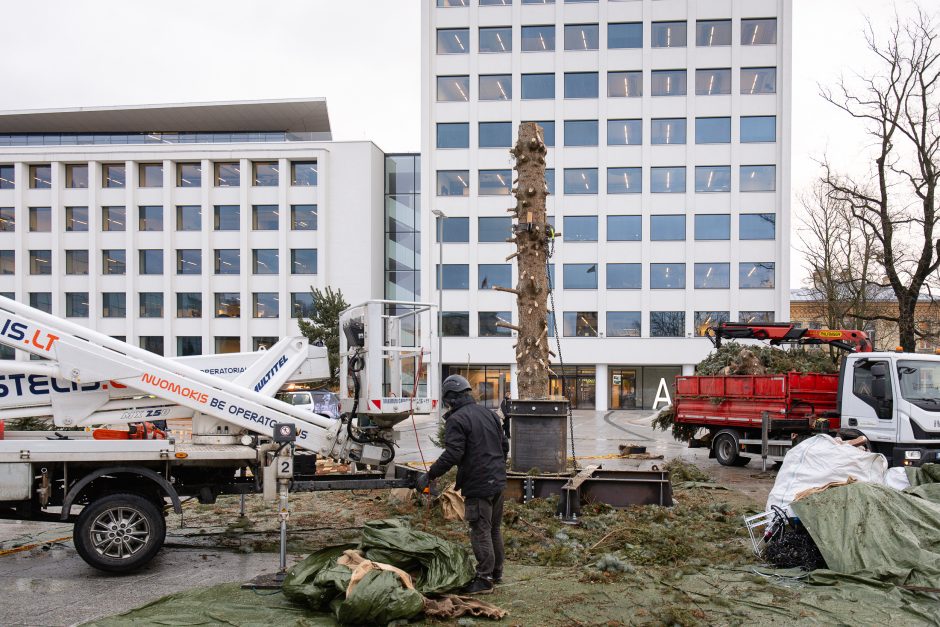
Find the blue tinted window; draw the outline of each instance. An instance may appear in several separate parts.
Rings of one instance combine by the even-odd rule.
[[[511,264],[479,264],[478,269],[478,287],[481,289],[491,289],[496,286],[505,287],[512,287],[512,268]]]
[[[465,217],[450,217],[446,218],[437,218],[436,230],[439,235],[438,241],[452,243],[463,243],[469,241],[469,219]]]
[[[641,216],[612,215],[607,217],[607,237],[608,241],[640,241],[642,237],[642,220]]]
[[[655,145],[676,144],[686,144],[686,136],[687,122],[685,118],[665,118],[651,120],[651,143]]]
[[[239,230],[240,222],[240,205],[216,205],[214,208],[214,229],[218,231]]]
[[[607,145],[638,145],[642,144],[642,120],[636,119],[617,119],[615,120],[608,120],[607,127]]]
[[[551,25],[544,25],[524,26],[521,28],[522,44],[522,50],[529,52],[540,52],[553,51],[555,48],[555,27],[552,23]]]
[[[607,314],[607,337],[640,337],[641,333],[641,312],[635,312],[609,311]]]
[[[744,240],[771,240],[775,239],[775,214],[770,213],[766,214],[741,214],[739,220],[739,239]]]
[[[775,184],[776,170],[774,165],[751,165],[745,166],[743,164],[740,168],[740,192],[775,191]]]
[[[564,36],[565,50],[579,51],[588,50],[598,50],[599,32],[597,24],[574,24],[564,26]]]
[[[636,23],[612,23],[608,25],[608,48],[612,49],[643,48],[643,25],[640,21]]]
[[[694,287],[698,289],[726,289],[730,287],[730,264],[726,263],[696,263],[694,266]]]
[[[564,122],[564,136],[565,146],[598,146],[598,124],[597,120],[570,120]]]
[[[731,143],[731,117],[710,117],[708,118],[696,118],[695,131],[697,144]]]
[[[503,242],[511,236],[512,228],[512,220],[508,217],[480,217],[478,220],[478,242]]]
[[[563,264],[563,271],[564,289],[597,289],[597,264]]]
[[[478,98],[482,101],[506,101],[511,100],[512,94],[512,86],[511,75],[505,74],[499,75],[481,75],[479,78],[479,93]]]
[[[585,98],[598,98],[598,73],[594,72],[575,72],[573,73],[565,73],[564,78],[564,97],[572,99]]]
[[[695,173],[695,191],[703,193],[716,192],[730,192],[730,188],[731,184],[730,180],[731,172],[730,166],[696,166]]]
[[[652,167],[650,173],[650,182],[651,192],[656,193],[684,193],[686,190],[686,171],[685,167]]]
[[[775,262],[743,262],[739,264],[739,287],[742,289],[753,289],[774,288]]]
[[[547,146],[551,147],[555,146],[555,121],[536,121],[537,124],[543,128],[543,139],[546,145]]]
[[[437,195],[442,196],[464,196],[469,195],[469,172],[466,170],[439,170],[437,173]]]
[[[552,167],[546,170],[546,187],[549,194],[555,194],[555,171]]]
[[[685,215],[655,215],[650,217],[651,240],[656,241],[678,241],[685,240],[686,220]]]
[[[564,194],[597,194],[598,178],[598,172],[596,168],[566,168],[564,171]]]
[[[465,28],[457,29],[437,29],[437,54],[469,54],[469,29]]]
[[[469,266],[466,264],[444,264],[442,270],[439,270],[437,283],[438,289],[458,289],[462,290],[469,289]],[[442,267],[438,265],[439,269]]]
[[[607,276],[606,285],[608,289],[641,289],[642,285],[641,275],[642,269],[642,265],[638,263],[609,263],[607,266]]]
[[[742,116],[740,120],[740,141],[743,143],[751,143],[772,142],[776,141],[776,116]]]
[[[479,312],[478,317],[479,328],[478,337],[488,337],[511,336],[511,330],[498,324],[500,322],[511,323],[511,312],[506,311],[502,312]]]
[[[509,195],[511,183],[512,178],[510,170],[479,170],[479,195]]]
[[[641,168],[637,167],[630,168],[608,168],[607,173],[607,194],[613,194],[640,193],[642,190],[642,183]]]
[[[469,125],[466,123],[437,123],[437,148],[469,148]]]
[[[681,337],[685,336],[685,311],[652,311],[650,314],[650,337]]]
[[[512,144],[512,126],[511,122],[481,122],[479,125],[479,148],[504,147],[510,147]]]
[[[694,226],[696,240],[726,240],[730,239],[730,215],[724,214],[716,214],[712,215],[707,214],[703,215],[696,215]]]
[[[562,233],[564,241],[568,242],[572,241],[577,242],[596,242],[598,230],[597,216],[567,216],[563,218],[563,224]]]
[[[521,79],[521,97],[523,100],[544,99],[555,99],[555,75],[552,73],[539,73],[537,74],[522,74]]]
[[[650,289],[685,289],[685,264],[681,263],[654,263],[650,265]]]
[[[511,52],[512,48],[512,31],[511,27],[481,27],[479,30],[479,52],[484,53],[504,53]]]

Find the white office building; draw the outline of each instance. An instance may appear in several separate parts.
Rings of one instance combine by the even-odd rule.
[[[492,401],[503,382],[513,379],[513,339],[495,321],[515,317],[513,296],[490,288],[515,283],[509,238],[513,162],[508,152],[521,121],[539,121],[549,145],[548,210],[560,235],[551,261],[564,370],[567,393],[577,407],[603,409],[651,407],[663,381],[690,370],[711,348],[701,331],[722,320],[789,320],[791,1],[777,0],[427,0],[422,13],[422,79],[423,248],[422,298],[442,301],[444,374],[457,371],[469,376],[477,393]],[[563,391],[556,378],[551,391]]]
[[[0,113],[0,290],[2,294],[167,356],[254,350],[298,331],[296,319],[312,312],[311,286],[340,288],[349,303],[385,296],[385,252],[386,156],[371,142],[333,142],[324,99],[287,100],[12,112]],[[389,157],[392,193],[397,185],[416,208],[416,156]]]

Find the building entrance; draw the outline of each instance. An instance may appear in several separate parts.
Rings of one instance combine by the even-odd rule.
[[[563,370],[560,366],[553,366],[557,375],[550,375],[550,395],[565,395],[569,400],[573,409],[594,409],[596,405],[596,367],[578,366],[565,366]],[[562,389],[562,375],[564,375],[565,385]]]
[[[610,387],[610,409],[637,409],[637,370],[634,368],[621,368],[611,367],[609,370],[611,380]]]

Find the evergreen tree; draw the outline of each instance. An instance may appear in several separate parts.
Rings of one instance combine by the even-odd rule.
[[[330,386],[334,389],[338,388],[339,362],[339,321],[340,313],[350,306],[343,297],[341,290],[334,290],[328,286],[323,290],[312,287],[311,292],[314,299],[314,314],[310,319],[298,318],[298,323],[301,333],[312,343],[327,347],[330,371]]]

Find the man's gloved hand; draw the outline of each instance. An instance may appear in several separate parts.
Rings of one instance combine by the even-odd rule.
[[[415,483],[415,489],[420,493],[424,493],[430,484],[430,480],[429,474],[426,472],[418,476]]]

